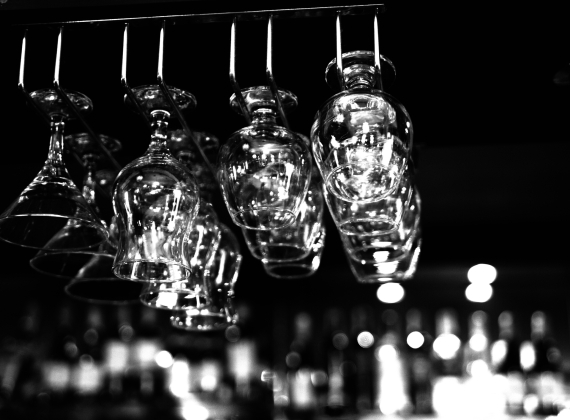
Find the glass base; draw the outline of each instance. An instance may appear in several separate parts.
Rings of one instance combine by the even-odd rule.
[[[183,310],[194,309],[198,306],[203,305],[204,297],[196,294],[195,292],[189,289],[177,289],[166,287],[168,288],[162,289],[158,288],[150,290],[143,290],[139,298],[140,302],[144,305],[155,309],[174,310]]]
[[[237,225],[244,228],[254,230],[267,230],[278,229],[290,226],[294,224],[296,220],[296,214],[289,210],[270,208],[262,208],[254,210],[245,210],[238,212],[231,212],[232,221]]]
[[[0,218],[0,239],[12,244],[28,248],[39,249],[49,248],[50,251],[71,251],[80,250],[96,246],[107,240],[108,234],[103,226],[83,219],[55,214],[22,214]],[[52,241],[63,229],[67,230],[66,235],[69,240],[61,240],[56,244]],[[74,235],[74,231],[80,231],[81,235]]]
[[[112,268],[114,259],[114,255],[99,253],[95,250],[90,252],[86,251],[66,252],[41,252],[30,260],[30,266],[35,270],[40,273],[54,277],[68,279],[72,279],[77,277],[86,278],[95,278],[90,274],[93,266],[97,265],[97,270],[93,274],[99,278],[105,271],[110,277],[112,274]]]
[[[348,246],[344,246],[350,258],[356,262],[361,264],[364,262],[374,264],[383,264],[398,263],[408,256],[408,249],[400,246],[386,247],[382,248],[371,246],[362,246],[360,247],[352,245]]]
[[[295,245],[281,244],[261,244],[263,245],[249,246],[250,251],[255,258],[262,260],[266,262],[274,263],[294,261],[301,259],[308,255],[310,253],[310,249],[306,249]]]
[[[187,331],[216,331],[223,330],[229,326],[236,323],[238,319],[231,319],[223,313],[213,312],[206,310],[201,310],[195,309],[176,314],[171,317],[171,324],[173,327]]]
[[[352,202],[367,203],[379,201],[385,198],[395,190],[399,181],[397,174],[389,170],[383,165],[364,162],[353,162],[334,167],[327,176],[325,184],[330,192],[339,198],[346,201]]]
[[[347,235],[360,235],[371,236],[388,234],[393,232],[398,229],[398,225],[394,220],[387,218],[379,218],[377,219],[358,219],[345,221],[338,223],[338,229],[343,233]]]
[[[191,273],[190,268],[179,263],[174,262],[152,261],[135,260],[131,262],[127,260],[114,265],[113,270],[114,274],[121,279],[143,282],[147,282],[170,283],[178,281],[182,281],[190,277]]]
[[[72,298],[86,302],[98,304],[112,304],[116,305],[137,303],[142,290],[142,284],[136,282],[114,278],[109,279],[94,279],[75,281],[72,282],[65,287],[66,294]]]
[[[289,262],[280,264],[276,263],[272,264],[264,264],[264,268],[267,274],[274,278],[283,279],[300,279],[309,277],[314,274],[316,270],[313,264],[304,263],[300,262]]]

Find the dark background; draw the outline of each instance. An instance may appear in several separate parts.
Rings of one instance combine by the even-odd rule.
[[[433,312],[449,305],[461,313],[462,335],[466,335],[467,314],[477,309],[488,310],[494,335],[497,315],[506,308],[517,312],[522,336],[528,336],[530,314],[539,308],[550,312],[558,340],[570,351],[568,312],[568,194],[570,139],[570,92],[568,69],[570,46],[564,12],[553,5],[535,3],[529,8],[515,2],[499,5],[468,2],[389,2],[380,20],[380,49],[397,66],[397,80],[387,91],[403,102],[414,123],[419,189],[423,202],[422,224],[424,239],[417,277],[405,284],[406,298],[394,307],[400,311],[413,306],[424,309],[428,325],[433,325]],[[25,104],[17,88],[20,47],[24,28],[19,23],[63,20],[249,10],[256,8],[249,3],[122,1],[110,5],[88,0],[70,3],[9,0],[0,6],[1,39],[0,92],[0,149],[1,209],[5,209],[37,174],[47,154],[49,129]],[[83,92],[94,102],[94,112],[87,118],[96,131],[120,139],[124,148],[116,157],[123,165],[143,154],[148,144],[148,132],[140,119],[124,106],[120,77],[123,25],[119,23],[68,26],[64,35],[61,74],[62,87]],[[229,23],[169,24],[166,35],[164,72],[167,83],[195,94],[199,106],[186,119],[193,129],[210,131],[223,142],[245,123],[229,109]],[[331,220],[321,268],[313,278],[296,281],[278,281],[265,275],[259,263],[247,254],[237,286],[237,299],[252,306],[252,322],[266,332],[278,308],[287,308],[287,314],[303,309],[319,315],[332,306],[350,308],[362,302],[383,310],[375,295],[376,286],[357,285],[349,269]],[[292,130],[308,133],[317,108],[334,93],[324,82],[324,68],[335,55],[334,17],[276,20],[274,27],[274,72],[278,85],[297,94],[300,106],[289,118]],[[1,325],[5,328],[28,299],[61,303],[63,283],[35,273],[27,263],[35,252],[0,242]],[[238,27],[237,76],[241,87],[264,84],[266,22],[241,22]],[[57,37],[57,27],[30,26],[25,80],[28,91],[51,86]],[[131,26],[128,74],[130,86],[155,83],[159,23]],[[477,263],[493,264],[498,270],[494,297],[486,304],[469,303],[464,296],[467,269]],[[343,50],[373,49],[372,15],[348,17],[343,20]],[[352,2],[276,2],[267,3],[266,8],[347,4]],[[69,166],[73,179],[80,183],[80,169],[70,160]],[[68,133],[81,129],[70,123]],[[218,214],[227,211],[218,205]]]

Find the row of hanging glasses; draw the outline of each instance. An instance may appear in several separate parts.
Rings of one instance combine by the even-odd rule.
[[[375,51],[355,51],[343,54],[340,44],[340,17],[337,13],[337,56],[325,69],[329,85],[339,84],[340,92],[330,98],[317,113],[309,138],[290,129],[285,115],[298,104],[294,93],[278,88],[273,77],[271,60],[272,16],[268,20],[267,85],[239,89],[235,76],[235,17],[231,28],[230,81],[234,89],[229,105],[245,119],[247,125],[230,136],[221,148],[215,136],[190,130],[181,113],[196,106],[196,99],[189,92],[165,85],[162,71],[165,23],[160,32],[158,84],[129,88],[126,76],[128,23],[125,27],[122,77],[126,105],[145,118],[151,127],[150,143],[146,153],[121,169],[111,155],[122,147],[118,140],[89,132],[65,137],[64,128],[70,118],[80,118],[92,109],[91,100],[80,93],[62,90],[59,80],[62,29],[59,33],[54,88],[26,93],[23,80],[26,36],[23,41],[19,86],[31,105],[50,119],[51,135],[48,157],[40,173],[0,218],[0,238],[13,244],[40,250],[29,263],[36,271],[70,280],[64,290],[74,298],[103,303],[123,303],[139,301],[148,306],[171,311],[172,326],[188,330],[207,330],[224,328],[239,321],[234,305],[234,289],[242,258],[238,240],[230,228],[221,223],[211,200],[219,188],[232,222],[239,227],[251,256],[260,260],[266,273],[274,278],[294,279],[310,277],[319,268],[326,235],[323,215],[327,206],[339,233],[351,269],[359,283],[401,281],[413,277],[421,248],[420,204],[411,160],[412,124],[406,109],[383,89],[382,68],[394,71],[392,63],[378,53],[378,15],[374,15]],[[98,167],[104,161],[118,171],[111,190],[114,216],[108,224],[101,219],[94,192],[109,185],[116,172]],[[63,160],[64,146],[80,160],[86,171],[81,192],[71,180]],[[169,129],[169,120],[176,119],[184,129]]]

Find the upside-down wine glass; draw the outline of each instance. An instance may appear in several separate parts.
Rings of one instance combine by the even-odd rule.
[[[421,233],[421,205],[419,194],[416,188],[409,206],[398,229],[390,233],[373,236],[369,235],[347,235],[341,232],[340,234],[350,267],[357,280],[362,283],[369,283],[395,281],[403,280],[412,277],[415,270],[421,247],[422,238]]]
[[[251,125],[236,131],[221,148],[218,159],[218,178],[226,205],[233,221],[237,225],[246,229],[263,230],[277,229],[288,226],[294,223],[310,183],[311,171],[311,158],[309,149],[297,134],[277,124],[277,106],[269,86],[258,86],[241,90],[252,120]],[[297,99],[291,92],[279,89],[280,101],[285,112],[297,105]],[[235,93],[229,101],[235,111],[241,113]]]
[[[327,189],[323,192],[331,215],[338,229],[342,234],[351,235],[364,235],[375,236],[389,233],[398,229],[405,213],[410,205],[414,189],[415,181],[411,159],[408,166],[402,175],[396,189],[384,198],[378,201],[370,202],[352,202],[338,198]]]
[[[191,273],[190,267],[183,261],[182,250],[183,237],[197,214],[200,202],[197,183],[191,172],[173,156],[167,146],[167,132],[171,106],[158,85],[147,85],[134,88],[133,92],[143,110],[150,115],[152,132],[150,144],[145,154],[124,167],[118,175],[114,185],[113,196],[113,206],[117,218],[120,236],[118,248],[113,269],[117,277],[135,281],[150,282],[172,282],[187,279]],[[182,111],[195,106],[195,97],[189,93],[171,86],[169,90],[175,102]]]
[[[254,257],[266,263],[282,263],[299,260],[307,256],[312,250],[313,245],[321,229],[325,204],[323,196],[321,178],[317,168],[313,166],[310,184],[295,221],[292,225],[278,229],[268,230],[258,230],[242,229],[243,235],[250,252]],[[300,135],[303,140],[307,138]]]
[[[65,123],[74,116],[54,89],[43,89],[30,93],[31,99],[50,117],[51,136],[48,156],[41,171],[15,201],[0,216],[0,239],[10,243],[26,247],[41,249],[57,234],[64,228],[73,240],[59,242],[59,250],[74,250],[96,246],[107,240],[109,232],[87,202],[69,176],[63,160],[64,134]],[[89,112],[93,107],[90,99],[79,92],[65,91],[81,112]]]
[[[110,231],[108,240],[94,247],[76,250],[62,250],[61,242],[69,243],[75,240],[81,240],[85,226],[80,224],[74,227],[74,234],[70,235],[66,226],[48,242],[45,247],[36,254],[30,261],[31,267],[40,273],[56,277],[68,279],[75,278],[86,263],[94,264],[94,257],[109,270],[108,275],[112,275],[111,270],[115,252],[113,244],[117,240]],[[80,133],[64,137],[67,150],[72,150],[81,160],[85,170],[82,189],[82,195],[96,215],[101,215],[96,202],[96,189],[97,181],[96,172],[98,164],[103,158],[102,153],[92,138],[86,133]],[[110,152],[120,151],[121,145],[119,141],[108,136],[100,135],[100,139]]]
[[[341,199],[352,202],[373,202],[383,199],[396,188],[407,165],[412,145],[412,123],[407,111],[394,97],[375,87],[377,78],[373,51],[353,51],[342,55],[344,81],[347,89],[331,97],[317,112],[311,133],[313,153],[327,189]],[[326,72],[326,78],[330,85],[336,77],[336,58],[329,63]],[[391,62],[382,56],[382,61],[391,66]]]
[[[222,233],[218,249],[212,255],[204,275],[207,293],[200,305],[180,311],[174,311],[171,317],[171,324],[178,329],[200,331],[207,331],[223,329],[238,322],[238,315],[233,303],[234,297],[234,287],[238,277],[242,259],[239,244],[235,236],[227,226],[220,224],[220,229]]]
[[[325,224],[321,224],[319,232],[315,236],[311,245],[309,253],[305,256],[295,260],[279,261],[274,261],[262,260],[263,267],[266,273],[272,277],[280,279],[286,279],[290,280],[307,278],[316,273],[320,266],[326,238],[326,228]]]
[[[206,201],[202,201],[198,213],[183,240],[183,262],[192,269],[190,276],[186,279],[169,283],[159,282],[151,282],[146,284],[140,296],[140,300],[144,305],[158,309],[183,309],[195,307],[200,304],[206,293],[204,274],[212,256],[218,248],[222,233],[216,214],[212,206]]]

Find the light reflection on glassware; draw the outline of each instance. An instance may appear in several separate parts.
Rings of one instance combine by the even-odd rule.
[[[374,53],[369,51],[355,51],[343,54],[343,69],[347,90],[339,93],[330,98],[317,114],[311,132],[311,137],[314,156],[328,190],[338,198],[353,202],[373,202],[383,199],[395,189],[399,182],[408,161],[412,143],[412,127],[410,118],[404,107],[391,95],[374,88],[375,82]],[[336,58],[326,68],[327,79],[336,69]],[[388,64],[394,66],[384,57],[380,58]]]
[[[257,230],[241,229],[250,253],[256,258],[262,260],[264,265],[268,263],[274,266],[303,259],[311,254],[318,255],[322,251],[318,246],[314,249],[323,221],[324,204],[320,174],[315,170],[308,190],[302,203],[294,224],[283,228],[263,231]]]
[[[309,252],[306,256],[296,260],[282,261],[277,261],[273,262],[263,259],[262,264],[267,274],[275,278],[284,279],[297,279],[309,277],[316,273],[320,265],[325,243],[326,233],[326,226],[322,224],[319,232],[315,237]]]
[[[370,202],[352,202],[338,198],[328,190],[324,190],[325,198],[331,215],[339,231],[346,235],[368,235],[372,236],[390,233],[398,229],[406,212],[412,203],[414,192],[414,182],[413,169],[410,168],[404,172],[398,185],[394,191],[381,200]]]
[[[252,117],[252,124],[234,133],[220,150],[218,161],[218,177],[226,205],[234,223],[246,229],[267,230],[285,227],[294,223],[309,185],[311,173],[311,159],[309,149],[298,135],[276,124],[277,113],[275,101],[268,86],[259,86],[242,90],[245,100]],[[280,90],[279,94],[285,111],[296,105],[297,99],[292,93]],[[234,94],[230,100],[232,107],[240,113],[238,104]]]
[[[187,279],[192,272],[182,259],[182,244],[185,233],[197,214],[199,206],[199,197],[197,183],[190,171],[172,156],[166,144],[170,105],[157,85],[135,87],[134,92],[145,111],[150,114],[152,121],[152,132],[150,145],[145,155],[135,160],[123,168],[117,177],[114,188],[113,199],[114,211],[117,216],[120,234],[119,243],[114,268],[115,275],[129,280],[147,282],[174,282]],[[169,88],[175,102],[183,109],[194,106],[195,100],[191,94],[174,88]]]
[[[107,240],[108,232],[98,216],[93,212],[86,201],[70,178],[63,160],[63,138],[65,122],[72,117],[72,113],[63,102],[56,91],[52,89],[43,89],[32,92],[30,96],[35,103],[49,115],[51,122],[51,136],[48,156],[42,169],[20,195],[0,216],[0,239],[19,246],[41,249],[65,228],[71,240],[58,242],[57,248],[54,244],[50,250],[77,250],[96,246]],[[82,113],[92,110],[92,102],[81,93],[69,91],[68,95]]]
[[[204,273],[204,285],[206,296],[198,302],[196,306],[173,312],[170,324],[176,328],[191,331],[204,331],[225,329],[229,326],[238,323],[238,314],[234,305],[234,287],[238,277],[242,259],[238,242],[236,237],[227,226],[220,224],[220,229],[222,233],[220,244],[215,253],[213,253]]]

